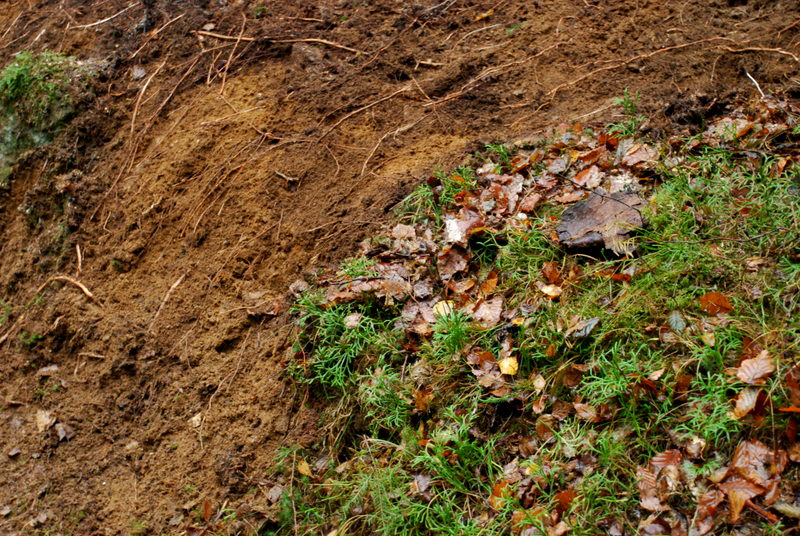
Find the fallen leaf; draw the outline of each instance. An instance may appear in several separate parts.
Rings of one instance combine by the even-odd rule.
[[[548,261],[543,264],[541,272],[544,277],[550,284],[557,285],[561,284],[563,282],[563,278],[560,275],[558,265],[552,261]]]
[[[516,375],[518,371],[518,361],[516,357],[507,357],[499,361],[498,366],[502,374],[511,375]]]
[[[506,502],[510,496],[509,484],[505,481],[502,481],[495,484],[492,488],[491,494],[489,498],[489,503],[490,507],[497,511],[502,510]]]
[[[575,410],[578,417],[588,422],[595,422],[599,421],[599,419],[596,408],[590,405],[576,402],[574,405]]]
[[[709,292],[700,297],[700,304],[702,309],[707,313],[711,315],[726,314],[732,312],[733,307],[727,297],[721,293],[717,292]]]
[[[450,300],[443,300],[436,303],[433,307],[433,312],[435,317],[439,317],[446,316],[452,314],[455,310],[455,303]]]
[[[770,358],[767,350],[762,350],[757,357],[743,360],[737,370],[736,375],[741,381],[750,384],[763,383],[763,378],[770,375],[775,369],[774,361]]]
[[[423,413],[428,411],[430,405],[434,398],[434,393],[431,387],[420,389],[414,392],[414,401],[415,411],[418,413]]]
[[[363,316],[361,313],[352,313],[344,318],[343,322],[345,327],[349,329],[355,329],[359,324]]]
[[[459,246],[451,246],[443,249],[437,256],[439,274],[442,280],[449,280],[456,274],[464,271],[468,268],[469,254]]]
[[[487,300],[483,300],[473,313],[474,319],[485,327],[488,328],[497,325],[500,319],[503,308],[503,297],[499,295]]]
[[[301,459],[296,463],[296,469],[298,473],[304,476],[311,478],[313,474],[310,466],[305,460]]]
[[[559,297],[563,293],[563,289],[557,285],[549,284],[547,285],[543,285],[539,287],[540,291],[552,299]]]
[[[737,396],[735,400],[736,404],[733,413],[736,419],[740,419],[749,413],[755,407],[760,389],[753,387],[745,387]]]
[[[796,519],[800,519],[800,507],[796,504],[792,504],[784,502],[777,502],[771,507],[779,512],[784,515]]]
[[[58,435],[59,441],[69,441],[75,437],[75,433],[72,427],[66,424],[60,422],[55,424],[55,429]]]
[[[717,518],[716,514],[719,506],[723,501],[724,497],[723,493],[716,489],[711,489],[699,497],[694,518],[690,527],[689,536],[703,536],[712,530]]]
[[[737,523],[746,501],[761,494],[765,491],[763,487],[757,485],[745,479],[739,478],[733,478],[727,480],[719,485],[720,490],[724,492],[728,497],[730,520],[731,523]]]
[[[36,414],[35,420],[37,429],[40,433],[45,431],[55,424],[56,418],[50,411],[42,410],[38,410]]]
[[[554,497],[557,503],[556,508],[559,513],[563,513],[569,509],[572,503],[577,496],[577,493],[573,490],[569,489],[558,492]]]
[[[620,162],[626,166],[638,169],[646,169],[652,167],[659,154],[650,145],[642,143],[633,143],[628,149]]]
[[[645,202],[635,193],[620,192],[608,194],[599,190],[586,199],[565,210],[556,229],[558,240],[567,248],[594,248],[605,247],[619,254],[632,252],[631,233],[645,224],[640,210],[644,208]]]
[[[202,422],[202,414],[203,413],[199,412],[192,417],[188,421],[191,426],[196,428],[201,426]]]

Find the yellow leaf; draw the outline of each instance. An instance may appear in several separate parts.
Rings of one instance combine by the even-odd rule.
[[[297,462],[297,472],[305,476],[309,477],[313,477],[311,469],[309,465],[306,461],[301,459],[301,460]]]
[[[434,315],[438,317],[445,316],[451,314],[455,311],[455,303],[450,300],[444,300],[438,302],[434,305],[433,310]]]
[[[557,297],[561,295],[564,289],[556,285],[550,284],[548,285],[543,285],[539,290],[549,297],[553,298]]]
[[[500,370],[502,374],[512,375],[516,375],[518,371],[518,361],[516,357],[508,357],[499,361],[498,365]]]

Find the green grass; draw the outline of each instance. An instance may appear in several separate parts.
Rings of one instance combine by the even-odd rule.
[[[641,124],[644,122],[645,118],[637,113],[638,102],[640,97],[638,93],[631,96],[626,88],[623,92],[623,96],[612,100],[615,105],[622,107],[624,114],[624,119],[620,122],[607,125],[606,129],[609,134],[615,135],[621,137],[629,137],[634,135],[638,130]]]
[[[524,511],[521,496],[543,512],[522,521],[530,526],[542,525],[542,516],[557,509],[559,492],[575,491],[574,500],[562,517],[575,535],[588,536],[604,531],[602,523],[613,519],[634,534],[640,512],[635,469],[677,442],[701,440],[714,455],[684,463],[684,472],[708,475],[729,457],[741,439],[784,431],[786,416],[768,413],[759,429],[731,417],[735,396],[744,386],[728,373],[741,357],[745,339],[758,340],[775,356],[792,354],[800,344],[796,318],[800,297],[800,208],[797,202],[800,176],[797,166],[776,175],[770,157],[757,163],[733,149],[702,147],[680,151],[672,165],[662,167],[645,212],[647,225],[637,236],[637,256],[623,259],[567,254],[550,238],[563,206],[547,206],[530,215],[526,222],[475,236],[469,243],[476,281],[495,269],[501,279],[495,292],[506,295],[506,309],[515,308],[518,321],[487,330],[478,328],[467,313],[456,311],[437,317],[429,336],[407,336],[394,330],[395,311],[370,301],[326,305],[318,294],[305,294],[298,303],[302,353],[300,381],[341,391],[342,412],[359,412],[362,423],[348,414],[348,431],[326,445],[348,468],[328,471],[311,482],[300,481],[286,504],[298,510],[302,535],[337,530],[352,534],[509,534],[512,513]],[[444,212],[456,208],[458,196],[478,186],[470,168],[460,168],[451,174],[437,173],[437,183],[420,185],[397,211],[400,218],[436,229]],[[492,395],[480,386],[463,357],[472,349],[487,350],[497,359],[506,343],[519,359],[519,374],[507,379],[512,394]],[[494,484],[502,478],[502,467],[513,462],[527,469],[532,482],[527,493],[517,481],[509,486],[511,495],[497,513],[486,505]],[[574,414],[550,420],[556,401],[588,403],[604,416],[591,423]],[[537,287],[546,261],[557,265],[563,293],[557,300],[546,300]],[[725,318],[714,318],[702,309],[699,297],[711,291],[726,294],[734,308]],[[780,377],[791,363],[779,361],[779,368],[764,388],[777,408],[788,400]],[[617,135],[632,135],[639,129],[636,100],[626,93],[621,102],[627,117]],[[339,272],[342,277],[368,276],[371,261],[350,259]],[[568,335],[568,328],[578,320],[600,318],[592,333],[581,340]],[[428,408],[417,410],[413,401],[423,388],[436,394]],[[487,147],[505,167],[514,155],[506,146]],[[535,452],[524,456],[516,447],[521,437],[536,437]],[[678,504],[695,504],[690,490],[680,489],[671,500]],[[429,493],[414,493],[414,481],[430,477]],[[669,333],[669,319],[679,317],[687,326],[679,333]],[[346,317],[362,314],[358,327],[345,328]],[[575,472],[575,463],[596,459],[585,472]],[[701,337],[703,330],[713,330],[713,344]],[[551,437],[539,437],[542,427]]]
[[[299,314],[298,324],[304,332],[298,344],[300,351],[310,356],[309,360],[296,364],[291,373],[296,380],[306,383],[316,383],[322,386],[340,390],[346,387],[351,377],[355,360],[366,353],[370,348],[378,343],[382,334],[390,331],[395,317],[386,317],[376,304],[364,303],[351,303],[328,306],[322,302],[322,295],[314,291],[304,293],[294,306],[294,312]]]
[[[37,53],[26,51],[18,54],[14,59],[0,74],[0,122],[3,126],[0,130],[0,169],[10,165],[21,151],[49,143],[52,139],[77,111],[79,101],[85,98],[88,88],[88,81],[94,73],[74,58],[48,51]]]

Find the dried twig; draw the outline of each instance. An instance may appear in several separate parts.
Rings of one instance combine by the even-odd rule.
[[[423,115],[420,119],[397,128],[393,131],[386,132],[377,142],[363,163],[360,174],[362,177],[366,171],[369,162],[383,141],[388,137],[393,135],[395,136],[404,132],[412,128],[431,115]]]
[[[93,23],[84,25],[76,26],[68,26],[67,29],[83,29],[92,27],[100,25],[113,19],[123,14],[137,5],[137,3],[133,3],[128,6],[122,10],[111,16]]]
[[[261,40],[276,43],[287,43],[302,42],[317,43],[359,54],[363,54],[363,51],[324,39],[314,38],[280,38],[264,37],[260,38],[239,36],[232,36],[202,30],[194,32],[198,35],[202,35],[212,37],[219,39],[241,41],[253,42]]]
[[[135,129],[135,124],[136,120],[143,96],[147,88],[152,80],[160,71],[166,64],[166,59],[148,78],[143,85],[136,100],[132,114],[130,130],[131,134],[133,134]]]
[[[155,314],[148,328],[148,333],[152,333],[153,327],[168,300],[176,289],[185,278],[186,274],[184,273],[174,282],[168,290],[164,297]]]
[[[82,265],[83,257],[79,244],[76,244],[77,264],[78,264],[76,272],[76,278],[80,276],[82,269]]]
[[[88,289],[85,285],[73,278],[66,276],[52,276],[36,290],[35,294],[37,295],[43,291],[49,284],[56,281],[60,281],[72,284],[78,288],[92,301],[100,307],[102,307],[102,305],[99,301]]]
[[[235,53],[242,39],[245,29],[247,21],[246,16],[242,13],[243,20],[238,37],[231,50],[222,75],[222,79],[220,93],[223,96],[228,72],[233,59]]]
[[[796,62],[800,63],[800,58],[795,54],[785,50],[778,48],[749,47],[744,48],[736,49],[729,47],[721,47],[725,50],[733,53],[754,52],[771,52],[791,57]]]

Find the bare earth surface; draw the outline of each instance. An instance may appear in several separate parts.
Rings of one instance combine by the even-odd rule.
[[[5,65],[21,50],[57,50],[92,63],[100,72],[90,105],[51,147],[31,152],[16,166],[10,187],[0,193],[0,297],[13,308],[0,332],[0,533],[124,534],[135,519],[168,534],[184,533],[177,516],[206,500],[270,514],[267,497],[276,448],[289,444],[311,445],[321,436],[314,405],[282,375],[292,337],[286,317],[289,283],[354,252],[355,246],[410,190],[439,166],[451,166],[485,143],[529,137],[549,126],[579,118],[613,120],[611,100],[627,88],[642,94],[641,109],[654,136],[669,123],[688,124],[721,111],[734,94],[754,91],[748,73],[763,87],[798,87],[800,8],[795,1],[689,0],[684,2],[547,0],[498,2],[491,0],[401,2],[299,1],[250,2],[129,2],[120,0],[6,1],[0,10],[0,64]],[[66,276],[85,285],[94,302],[73,283],[57,281],[38,291],[52,276]]]

